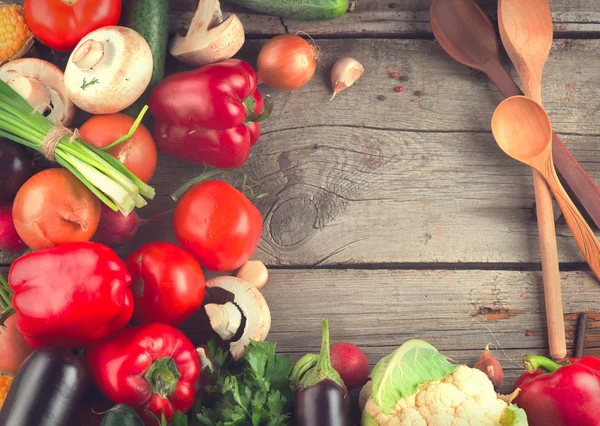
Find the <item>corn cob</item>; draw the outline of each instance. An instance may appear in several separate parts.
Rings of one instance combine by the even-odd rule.
[[[8,375],[0,374],[0,410],[2,407],[4,402],[11,385],[13,381],[13,377]]]
[[[25,22],[22,12],[22,7],[15,5],[0,4],[0,64],[13,59],[23,56],[33,44],[33,35]]]

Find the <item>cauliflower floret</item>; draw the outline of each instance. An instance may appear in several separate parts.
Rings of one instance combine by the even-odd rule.
[[[416,394],[402,399],[387,415],[376,405],[371,395],[366,402],[364,411],[370,415],[378,426],[501,426],[501,419],[508,406],[506,402],[498,398],[491,382],[485,374],[479,370],[462,365],[441,381],[431,381],[420,385],[419,390]]]

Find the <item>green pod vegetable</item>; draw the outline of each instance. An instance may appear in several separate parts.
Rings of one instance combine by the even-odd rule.
[[[144,37],[151,49],[153,60],[153,71],[151,80],[145,92],[135,103],[125,110],[127,114],[133,117],[137,117],[144,106],[147,102],[152,90],[164,77],[164,73],[168,41],[169,0],[129,0],[122,3],[123,7],[121,19],[121,24],[134,30]]]
[[[285,18],[301,20],[330,20],[335,19],[345,14],[348,8],[348,0],[251,0],[231,0],[232,2],[250,9],[260,12]]]
[[[119,404],[114,407],[106,413],[100,425],[101,426],[144,426],[143,422],[137,413],[132,408],[127,405],[123,404]]]

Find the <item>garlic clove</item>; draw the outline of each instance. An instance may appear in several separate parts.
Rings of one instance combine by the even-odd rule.
[[[333,66],[331,74],[331,81],[334,93],[331,99],[337,94],[351,86],[362,76],[364,69],[362,65],[355,59],[349,57],[345,57],[338,60]]]

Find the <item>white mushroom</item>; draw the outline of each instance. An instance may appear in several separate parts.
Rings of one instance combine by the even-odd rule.
[[[207,369],[211,372],[215,369],[213,361],[210,359],[206,353],[206,351],[203,347],[199,347],[196,349],[196,353],[199,361],[201,371],[203,371]]]
[[[244,330],[239,340],[230,343],[230,351],[235,360],[243,357],[245,347],[252,341],[264,341],[268,334],[271,324],[270,312],[266,301],[260,292],[251,284],[237,277],[224,276],[209,280],[205,285],[209,288],[220,288],[234,295],[234,300],[223,305],[217,305],[209,304],[204,307],[209,318],[213,329],[219,334],[234,336],[239,330],[238,318],[233,312],[232,308],[239,309],[246,319]]]
[[[223,340],[227,341],[233,338],[241,325],[242,319],[241,311],[232,302],[228,302],[222,305],[214,304],[209,304],[205,305],[205,310],[210,320],[211,327]]]
[[[224,21],[219,0],[200,0],[199,4],[186,35],[176,35],[170,46],[170,53],[181,61],[192,65],[201,66],[222,61],[233,57],[244,44],[245,38],[243,25],[236,14],[230,14]]]
[[[32,58],[24,58],[9,62],[0,67],[0,79],[4,81],[40,113],[45,113],[52,122],[61,124],[66,127],[70,126],[74,118],[76,109],[74,105],[69,98],[66,91],[63,72],[57,67],[51,63],[40,59]]]
[[[95,114],[106,114],[118,112],[130,106],[143,94],[151,79],[153,68],[153,62],[151,50],[144,38],[132,29],[118,26],[111,26],[101,28],[90,33],[83,38],[76,47],[70,57],[65,70],[65,82],[68,95],[77,106],[86,111]]]

